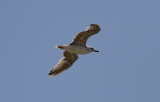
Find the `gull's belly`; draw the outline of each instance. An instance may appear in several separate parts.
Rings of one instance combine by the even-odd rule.
[[[85,54],[88,54],[90,52],[82,50],[73,49],[73,50],[68,51],[76,54],[83,54],[81,55]]]
[[[81,46],[70,46],[67,50],[70,52],[77,54],[83,54],[81,55],[86,54],[90,53],[89,49],[88,51],[88,48]]]

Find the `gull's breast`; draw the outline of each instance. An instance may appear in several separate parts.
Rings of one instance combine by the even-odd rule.
[[[66,50],[72,53],[79,54],[83,54],[81,55],[86,54],[90,53],[90,51],[87,47],[78,45],[72,45],[68,46],[68,48]]]

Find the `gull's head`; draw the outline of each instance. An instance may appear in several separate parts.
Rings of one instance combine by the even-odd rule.
[[[90,51],[93,52],[98,52],[100,51],[93,49],[95,48],[89,47]]]
[[[91,25],[87,27],[86,31],[88,31],[93,30],[97,32],[97,33],[101,30],[98,24],[89,24]]]

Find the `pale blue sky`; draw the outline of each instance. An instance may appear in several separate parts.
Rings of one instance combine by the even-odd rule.
[[[0,102],[160,102],[160,5],[160,0],[1,0],[0,3],[0,49],[0,69],[1,67],[0,76],[1,85],[0,90]],[[86,27],[92,23],[98,23],[102,29],[100,33],[90,38],[87,44],[100,51],[100,53],[93,53],[86,55],[80,55],[78,59],[71,68],[55,77],[49,79],[48,72],[58,63],[58,59],[62,58],[62,50],[54,48],[56,45],[65,44],[69,44],[77,33],[86,29]]]

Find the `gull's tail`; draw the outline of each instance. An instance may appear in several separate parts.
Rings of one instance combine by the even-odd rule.
[[[62,45],[56,45],[56,48],[63,49],[65,47]]]

